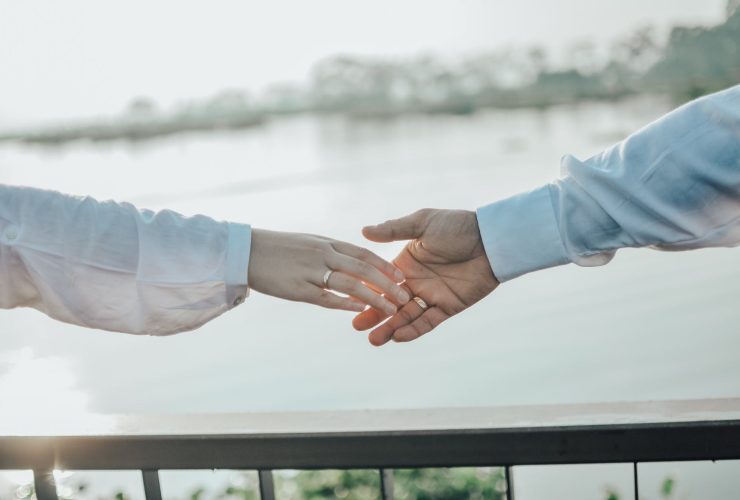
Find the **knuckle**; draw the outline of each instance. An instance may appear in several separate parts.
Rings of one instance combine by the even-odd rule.
[[[334,295],[333,293],[326,291],[322,291],[319,296],[318,299],[321,304],[326,305],[333,303]]]
[[[360,248],[359,250],[359,254],[363,259],[368,260],[372,260],[376,258],[376,256],[371,250],[364,248]]]
[[[404,327],[397,330],[394,335],[394,339],[398,342],[408,342],[415,339],[417,335],[413,329],[409,327]]]
[[[430,331],[433,327],[429,319],[422,315],[414,324],[416,332],[420,334],[424,332]]]
[[[357,247],[359,248],[356,248],[352,255],[357,260],[364,263],[369,261],[371,258],[371,254],[368,250],[361,248]]]
[[[379,295],[374,294],[371,298],[374,307],[375,307],[379,310],[385,310],[386,307],[389,303],[386,299]]]
[[[413,321],[414,318],[412,314],[407,308],[404,308],[399,311],[399,315],[406,321],[409,322]]]
[[[349,287],[353,295],[360,297],[359,296],[363,295],[367,296],[369,293],[369,289],[363,285],[356,281],[352,281]]]
[[[372,274],[375,269],[373,266],[366,262],[361,261],[357,261],[357,271],[365,275],[369,275]]]
[[[361,282],[354,278],[346,277],[346,288],[350,291],[352,295],[357,295],[364,294],[369,290]]]

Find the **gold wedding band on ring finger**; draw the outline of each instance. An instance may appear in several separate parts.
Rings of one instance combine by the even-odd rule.
[[[422,311],[426,311],[429,307],[427,303],[421,298],[417,296],[414,296],[412,300],[417,304]]]

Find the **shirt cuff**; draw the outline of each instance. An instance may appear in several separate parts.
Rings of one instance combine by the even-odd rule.
[[[244,224],[232,223],[228,223],[229,231],[229,238],[225,270],[225,279],[227,294],[227,302],[232,308],[244,302],[249,293],[248,280],[248,269],[251,247],[251,226]]]
[[[547,185],[533,191],[517,195],[477,209],[477,218],[484,247],[492,269],[499,282],[504,282],[533,271],[564,264],[569,262],[559,231],[553,208],[549,186]]]

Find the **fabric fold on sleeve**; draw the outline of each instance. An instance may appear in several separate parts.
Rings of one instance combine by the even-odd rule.
[[[501,282],[529,272],[571,262],[583,266],[596,266],[608,263],[619,249],[629,247],[649,247],[665,250],[684,250],[740,244],[740,85],[699,99],[680,107],[634,133],[621,142],[584,161],[567,154],[561,164],[563,177],[536,190],[493,203],[478,210],[480,232],[492,269]]]

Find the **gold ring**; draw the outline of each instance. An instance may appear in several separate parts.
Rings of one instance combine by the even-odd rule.
[[[323,276],[323,286],[325,289],[329,289],[329,286],[328,281],[331,275],[334,271],[330,269],[331,270],[326,271],[324,275]]]
[[[429,307],[425,301],[421,298],[417,296],[413,297],[413,301],[423,310],[421,311],[426,311]]]

